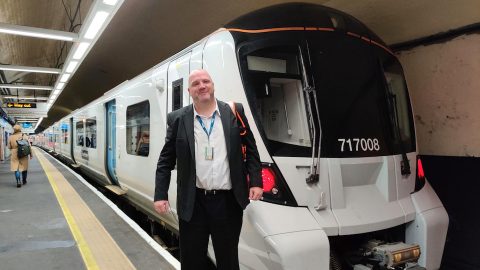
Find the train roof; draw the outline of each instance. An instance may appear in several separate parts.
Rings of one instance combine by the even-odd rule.
[[[246,29],[250,30],[261,29],[281,28],[304,27],[332,28],[336,31],[341,31],[353,33],[363,37],[367,37],[376,42],[386,46],[386,44],[372,31],[361,22],[352,16],[337,10],[327,7],[315,4],[307,3],[285,3],[260,9],[244,15],[226,24],[224,28],[231,29]]]

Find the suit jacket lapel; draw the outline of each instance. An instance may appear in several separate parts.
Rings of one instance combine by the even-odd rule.
[[[191,103],[185,111],[184,115],[183,116],[183,120],[187,139],[192,157],[192,160],[195,160],[195,153],[194,142],[195,144],[194,137],[194,124],[193,120],[194,116],[193,110],[193,106]]]
[[[228,104],[221,101],[217,100],[217,102],[221,116],[221,117],[224,133],[227,149],[227,155],[229,159],[230,157],[231,149],[230,145],[231,139],[230,140],[231,132],[231,126],[233,114],[229,112],[231,111],[231,110]]]

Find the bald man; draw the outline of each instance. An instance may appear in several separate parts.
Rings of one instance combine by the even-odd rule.
[[[207,70],[196,70],[190,73],[188,91],[194,103],[171,113],[167,117],[168,126],[166,140],[157,165],[154,204],[155,210],[161,214],[169,212],[168,193],[172,168],[177,164],[177,211],[179,218],[180,242],[180,258],[182,269],[205,269],[207,265],[207,252],[209,237],[211,236],[215,253],[217,269],[224,270],[239,269],[238,252],[238,244],[242,223],[243,211],[251,200],[259,200],[262,195],[261,165],[255,141],[248,124],[241,105],[237,107],[240,114],[245,123],[247,134],[241,139],[237,121],[229,105],[215,98],[214,84]],[[244,162],[241,149],[242,144],[246,145],[247,154]]]

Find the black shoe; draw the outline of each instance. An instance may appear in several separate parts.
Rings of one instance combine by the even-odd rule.
[[[17,183],[17,188],[20,188],[21,186],[21,184],[19,183]]]
[[[23,185],[26,185],[27,183],[27,181],[25,180],[23,180]]]

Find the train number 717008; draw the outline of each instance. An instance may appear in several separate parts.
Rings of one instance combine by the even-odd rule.
[[[340,150],[341,152],[348,151],[352,152],[354,151],[358,152],[359,151],[379,151],[380,149],[379,140],[376,138],[343,138],[339,138],[338,141],[341,142]]]

